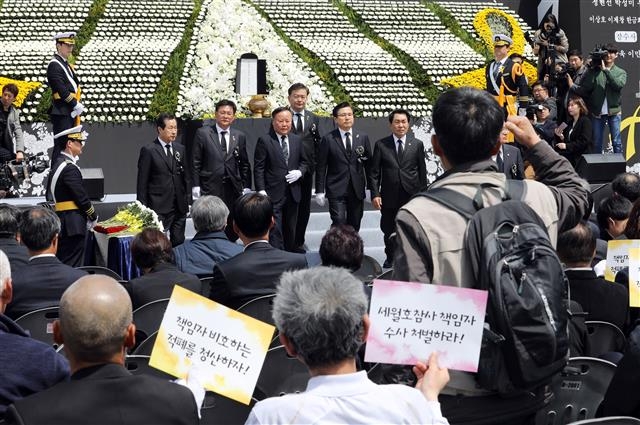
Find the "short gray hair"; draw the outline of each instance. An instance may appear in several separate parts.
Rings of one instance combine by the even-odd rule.
[[[290,340],[298,354],[309,368],[328,365],[332,365],[355,356],[363,342],[363,317],[367,312],[368,303],[362,283],[345,270],[340,268],[318,267],[307,269],[284,273],[281,277],[273,305],[273,318],[278,329]]]
[[[227,222],[227,218],[229,214],[229,209],[219,197],[215,196],[202,196],[194,201],[191,211],[191,215],[195,229],[198,231],[210,232],[223,230]]]
[[[10,263],[7,256],[4,251],[0,250],[0,292],[4,290],[5,283],[7,279],[11,278],[11,268]]]
[[[99,362],[105,361],[122,349],[128,326],[132,323],[132,305],[129,295],[122,285],[111,277],[96,274],[82,277],[67,288],[61,297],[59,311],[60,327],[66,348],[78,361]]]

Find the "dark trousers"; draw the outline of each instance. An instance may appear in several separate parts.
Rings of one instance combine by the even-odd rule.
[[[162,223],[165,231],[169,231],[169,236],[172,246],[174,247],[183,243],[185,239],[186,215],[177,212],[175,206],[172,211],[166,214],[157,214]]]
[[[357,231],[359,231],[362,217],[363,217],[363,200],[357,198],[350,181],[349,183],[347,193],[345,196],[337,198],[329,198],[329,209],[332,225],[347,224],[352,226]]]
[[[395,250],[395,240],[391,237],[395,230],[395,219],[400,207],[407,203],[411,197],[401,186],[396,188],[398,195],[398,200],[397,204],[385,208],[385,201],[383,196],[382,200],[382,204],[380,224],[380,228],[384,235],[385,252],[387,261],[392,262]]]
[[[309,172],[302,177],[301,192],[301,198],[298,206],[298,210],[295,234],[295,240],[294,244],[296,248],[304,246],[305,240],[305,235],[310,216],[311,198],[313,183],[313,173]]]
[[[75,120],[69,115],[50,115],[50,119],[52,123],[54,136],[59,133],[65,130],[75,127]],[[54,145],[52,153],[50,158],[51,160],[51,164],[53,164],[56,158],[62,150],[64,150],[66,143],[66,138],[63,138],[54,140]]]
[[[86,233],[77,235],[70,236],[62,234],[58,240],[58,248],[55,256],[63,263],[72,267],[84,266],[84,254]]]
[[[238,192],[229,181],[224,181],[222,185],[222,193],[214,193],[210,191],[203,191],[201,196],[212,195],[220,197],[227,207],[229,211],[227,219],[227,224],[224,231],[230,241],[235,242],[239,237],[233,228],[233,214],[234,204],[240,195]]]
[[[278,202],[273,204],[273,213],[275,221],[275,226],[270,233],[269,238],[270,244],[276,248],[288,251],[292,251],[296,248],[295,241],[296,224],[299,205],[294,201],[290,195],[288,189],[286,196]]]
[[[439,399],[443,416],[448,419],[451,425],[534,425],[536,412],[545,406],[548,401],[545,392],[541,389],[533,393],[527,393],[519,396],[509,397],[502,397],[498,395],[492,395],[475,397],[440,395]]]

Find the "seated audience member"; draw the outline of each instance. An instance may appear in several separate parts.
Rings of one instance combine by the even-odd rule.
[[[557,251],[559,257],[566,267],[565,273],[569,281],[571,299],[579,303],[584,311],[588,313],[587,320],[595,320],[609,322],[624,330],[629,312],[629,298],[628,291],[624,286],[610,282],[598,277],[591,267],[592,260],[595,254],[596,246],[596,239],[587,223],[581,222],[573,228],[561,233],[558,238]]]
[[[50,346],[42,342],[32,339],[26,331],[2,313],[11,301],[12,293],[11,268],[6,255],[0,250],[0,377],[0,421],[4,417],[5,411],[8,405],[22,398],[46,389],[69,378],[69,366],[67,360]]]
[[[15,206],[8,204],[0,204],[0,249],[8,256],[11,267],[11,270],[15,271],[21,268],[27,264],[29,256],[26,247],[18,242],[18,231],[20,215],[20,210]]]
[[[583,99],[579,98],[571,98],[568,102],[567,110],[569,118],[566,127],[561,131],[559,126],[555,131],[555,150],[559,153],[567,158],[575,168],[577,162],[583,154],[590,153],[593,147],[592,132],[592,127],[587,108]]]
[[[626,349],[621,360],[618,362],[616,370],[597,412],[597,417],[616,416],[631,416],[636,418],[640,417],[640,391],[637,390],[640,383],[640,326],[636,326],[634,330],[629,335]]]
[[[640,175],[630,172],[626,172],[617,175],[612,182],[611,187],[613,192],[623,197],[629,199],[633,204],[640,196]]]
[[[627,239],[640,239],[640,201],[635,201],[632,205],[632,207],[627,220],[624,231],[624,234]]]
[[[312,376],[304,393],[274,397],[258,402],[253,409],[246,424],[337,423],[349,424],[382,423],[449,424],[440,411],[438,395],[449,379],[447,368],[439,368],[435,354],[430,357],[428,365],[419,363],[413,368],[418,378],[417,389],[402,385],[378,385],[369,380],[365,371],[356,371],[356,353],[366,339],[370,324],[367,312],[367,300],[360,282],[345,270],[338,268],[319,267],[282,274],[273,305],[273,317],[280,332],[280,339],[288,354],[296,358],[307,366]]]
[[[349,225],[341,224],[330,227],[322,238],[319,251],[323,266],[328,266],[341,267],[353,272],[357,271],[361,266],[364,254],[363,251],[363,241],[359,234]]]
[[[19,231],[22,244],[26,246],[29,256],[29,260],[27,265],[13,272],[13,300],[6,310],[7,316],[15,319],[31,311],[47,307],[57,306],[62,295],[66,288],[79,278],[86,275],[85,271],[78,270],[61,262],[56,256],[61,225],[58,216],[51,210],[41,207],[34,207],[22,213],[19,226]]]
[[[196,232],[193,238],[174,248],[175,263],[179,270],[196,275],[200,278],[212,276],[213,266],[219,262],[234,256],[243,251],[241,246],[229,240],[225,233],[229,211],[227,207],[219,197],[206,195],[194,200],[191,210],[191,216]]]
[[[156,228],[146,228],[132,239],[131,252],[133,260],[137,266],[142,270],[143,276],[133,279],[129,283],[129,290],[134,309],[153,301],[170,297],[175,284],[197,293],[201,294],[201,281],[196,276],[179,271],[173,263],[173,253],[171,243],[165,234]]]
[[[135,326],[132,322],[132,306],[126,291],[117,281],[105,275],[89,275],[78,280],[65,291],[61,299],[59,317],[53,324],[54,339],[60,344],[64,344],[64,350],[71,366],[72,375],[70,380],[16,402],[7,409],[6,420],[8,424],[62,424],[69,425],[90,423],[94,425],[131,424],[187,424],[191,425],[199,423],[198,410],[193,393],[185,386],[146,375],[133,375],[124,367],[125,351],[135,344]]]
[[[600,228],[600,238],[606,241],[616,239],[624,239],[624,234],[627,222],[632,208],[632,203],[627,199],[615,194],[602,200],[599,205],[596,212],[598,224]]]
[[[307,262],[304,254],[292,253],[277,249],[269,244],[269,233],[275,224],[272,204],[268,196],[257,193],[248,193],[239,198],[234,205],[234,231],[238,234],[244,245],[244,251],[237,255],[215,265],[213,269],[210,298],[231,308],[236,308],[255,297],[275,293],[275,288],[281,274],[285,271],[306,268]]]
[[[534,127],[539,136],[548,143],[553,146],[554,142],[554,134],[558,124],[550,117],[551,101],[546,101],[536,106],[535,113],[535,122]]]

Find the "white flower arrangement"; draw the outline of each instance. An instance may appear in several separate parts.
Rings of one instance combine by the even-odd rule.
[[[234,92],[233,82],[236,70],[236,61],[242,54],[250,52],[267,61],[267,80],[270,91],[267,97],[273,107],[287,105],[287,90],[292,83],[301,82],[310,88],[310,95],[308,105],[309,109],[326,113],[332,109],[334,103],[322,82],[304,62],[294,54],[275,32],[269,23],[260,16],[255,9],[240,0],[205,0],[202,9],[187,58],[187,63],[181,83],[177,115],[199,117],[212,113],[216,102],[226,98],[234,101],[239,107],[244,107],[251,97],[241,97]]]

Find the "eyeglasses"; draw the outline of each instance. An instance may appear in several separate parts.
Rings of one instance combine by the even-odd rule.
[[[348,117],[353,117],[353,113],[339,113],[341,114],[337,114],[337,117],[343,118]]]

